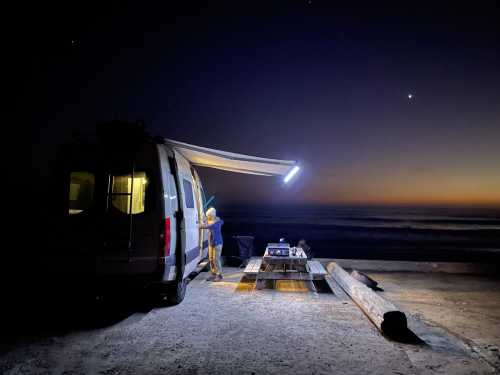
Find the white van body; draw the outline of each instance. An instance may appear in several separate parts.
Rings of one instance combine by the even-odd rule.
[[[186,279],[208,255],[208,231],[199,228],[199,224],[204,220],[205,200],[202,183],[196,170],[195,165],[243,173],[273,176],[280,176],[289,172],[296,164],[292,161],[262,158],[210,149],[166,139],[152,138],[145,134],[117,139],[108,133],[96,141],[71,144],[65,151],[59,174],[61,203],[59,213],[60,219],[51,232],[49,246],[51,250],[46,265],[57,271],[70,271],[73,275],[86,273],[104,281],[133,282],[138,281],[168,296],[174,304],[181,302],[186,291]]]

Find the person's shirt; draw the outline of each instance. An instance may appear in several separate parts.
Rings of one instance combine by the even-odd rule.
[[[204,229],[208,229],[210,231],[209,236],[209,241],[211,246],[215,246],[222,245],[223,243],[221,228],[224,222],[223,220],[217,217],[213,223],[209,224],[204,224],[200,225],[200,228]]]

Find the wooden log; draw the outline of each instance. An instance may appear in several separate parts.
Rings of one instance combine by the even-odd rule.
[[[406,316],[403,312],[399,311],[395,305],[386,300],[362,283],[356,280],[347,273],[344,269],[334,262],[330,262],[327,266],[327,270],[335,281],[358,306],[380,331],[392,337],[395,337],[407,331],[407,321]]]

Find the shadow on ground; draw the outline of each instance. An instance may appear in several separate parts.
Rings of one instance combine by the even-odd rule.
[[[26,340],[41,339],[52,336],[61,336],[77,331],[88,331],[100,329],[118,324],[129,324],[141,319],[155,307],[169,307],[167,301],[143,290],[126,289],[97,293],[92,286],[67,288],[62,286],[55,287],[49,284],[41,284],[36,286],[25,287],[18,287],[3,296],[2,307],[0,353],[7,351],[21,341]]]

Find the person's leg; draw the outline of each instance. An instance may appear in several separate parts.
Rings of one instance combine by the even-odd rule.
[[[209,276],[207,280],[212,280],[215,275],[216,275],[215,252],[215,247],[210,245],[209,246],[209,252],[208,250],[209,259],[210,271],[211,275]]]
[[[219,246],[215,246],[215,258],[214,262],[216,267],[216,273],[221,279],[222,277],[222,266],[221,259],[222,245],[217,245]]]

